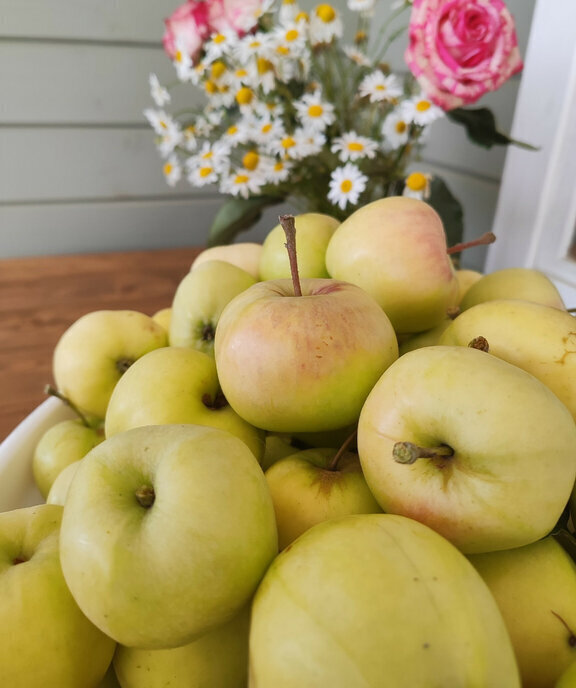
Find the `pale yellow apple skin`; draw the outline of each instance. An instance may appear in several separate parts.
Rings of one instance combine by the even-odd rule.
[[[108,439],[92,450],[83,460],[71,484],[65,504],[60,537],[60,558],[65,580],[80,608],[99,628],[122,645],[144,649],[165,649],[186,644],[233,618],[249,602],[267,568],[277,552],[277,535],[273,506],[261,468],[246,445],[228,432],[197,425],[157,425],[132,429]],[[136,497],[142,485],[153,489],[156,498],[149,507],[141,506]]]
[[[446,236],[441,219],[431,206],[420,200],[403,197],[389,197],[372,202],[360,208],[340,224],[330,241],[326,253],[326,266],[331,277],[356,284],[372,295],[385,311],[398,334],[410,334],[433,328],[445,318],[449,309],[458,303],[459,288],[452,262],[447,253]]]
[[[230,300],[256,282],[248,272],[230,263],[219,260],[211,260],[205,262],[187,274],[180,282],[174,294],[169,335],[170,346],[187,346],[213,355],[215,329],[223,309]]]
[[[167,685],[171,688],[242,688],[247,685],[248,649],[248,641],[250,618],[250,606],[247,606],[231,620],[200,637],[191,643],[176,648],[164,650],[144,650],[119,646],[114,657],[114,666],[123,688],[163,688]]]
[[[170,323],[172,311],[172,306],[168,306],[163,308],[156,312],[152,315],[152,319],[160,325],[168,334],[170,329]]]
[[[470,553],[507,549],[531,543],[548,534],[557,522],[568,500],[576,473],[576,426],[567,408],[543,383],[519,368],[482,351],[466,347],[432,346],[405,353],[383,374],[365,402],[358,424],[358,450],[366,481],[384,511],[408,516],[429,525],[465,552]],[[444,459],[418,459],[412,464],[398,463],[393,456],[394,443],[407,441],[425,447],[450,446],[455,455]]]
[[[290,435],[279,433],[266,433],[264,453],[260,463],[261,467],[265,471],[277,461],[286,456],[292,455],[296,448],[291,444],[292,439]]]
[[[325,278],[329,277],[326,267],[325,256],[328,244],[340,222],[334,217],[320,213],[304,213],[294,216],[296,232],[296,249],[299,273],[302,278]],[[282,225],[278,224],[268,233],[263,242],[259,270],[261,280],[271,280],[291,277],[290,265],[286,245],[286,237]]]
[[[563,672],[558,681],[554,684],[554,688],[576,688],[576,660]]]
[[[484,273],[475,270],[462,268],[462,269],[455,269],[455,275],[458,281],[459,289],[458,303],[462,302],[462,299],[470,287],[483,277]]]
[[[520,299],[560,309],[565,311],[565,305],[557,288],[546,274],[536,269],[516,267],[502,269],[486,274],[469,288],[460,303],[461,310],[465,310],[477,304],[497,299]]]
[[[46,497],[46,503],[64,506],[69,487],[81,462],[81,459],[66,466],[58,475],[52,485]]]
[[[477,336],[483,336],[488,342],[490,353],[531,373],[550,388],[570,410],[576,420],[576,319],[569,313],[556,308],[517,299],[506,299],[485,302],[472,307],[460,314],[449,326],[440,337],[439,344],[466,346]]]
[[[59,505],[43,505],[0,513],[0,654],[0,674],[2,686],[13,688],[76,688],[80,687],[95,688],[104,676],[113,656],[116,644],[88,620],[80,610],[65,582],[59,561],[59,533],[63,510]],[[17,557],[25,561],[17,565],[12,562]]]
[[[441,323],[431,329],[411,336],[403,340],[399,345],[399,355],[402,355],[410,351],[427,346],[430,346],[438,344],[441,336],[446,329],[452,322],[451,318],[446,317]]]
[[[232,244],[210,247],[203,250],[192,263],[191,270],[194,270],[207,261],[212,260],[221,260],[232,264],[248,272],[255,280],[259,280],[259,263],[263,245],[255,242],[240,242]]]
[[[357,286],[328,279],[303,279],[301,296],[295,296],[291,280],[276,280],[257,283],[232,300],[224,310],[216,330],[215,355],[219,378],[225,397],[238,414],[248,422],[267,431],[287,433],[334,430],[356,422],[367,394],[382,373],[399,354],[394,331],[388,318],[372,297]]]
[[[501,611],[510,634],[519,666],[523,688],[550,688],[576,658],[576,565],[570,556],[551,535],[535,543],[511,550],[474,555],[468,558],[481,575],[493,594]]]
[[[264,453],[264,433],[239,416],[229,404],[212,406],[221,392],[214,357],[194,349],[170,346],[153,352],[140,359],[126,372],[112,395],[105,419],[105,436],[109,437],[133,428],[148,425],[159,425],[189,423],[219,428],[229,432],[239,438],[247,445],[259,461]]]
[[[250,688],[424,688],[432,686],[478,688],[519,688],[520,682],[511,643],[501,615],[485,583],[464,556],[441,536],[417,521],[387,514],[363,514],[327,521],[311,528],[274,560],[257,591],[253,605],[250,638]]]
[[[358,457],[355,452],[345,452],[338,461],[336,469],[330,469],[331,463],[338,450],[331,448],[319,448],[300,451],[282,459],[273,464],[265,473],[275,510],[280,550],[285,548],[303,533],[318,523],[351,514],[370,513],[381,513],[382,511],[368,487],[364,478]]]
[[[79,460],[104,439],[104,432],[102,427],[96,428],[87,426],[79,419],[67,419],[56,424],[47,430],[40,439],[34,451],[32,466],[34,480],[40,492],[45,499],[57,477],[66,466]]]
[[[148,315],[133,310],[101,310],[91,312],[77,319],[62,335],[56,345],[53,356],[53,376],[58,389],[83,411],[94,415],[99,418],[104,418],[108,402],[115,386],[126,367],[149,351],[166,346],[168,342],[166,331]]]

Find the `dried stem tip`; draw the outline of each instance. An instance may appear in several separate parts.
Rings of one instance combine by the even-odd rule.
[[[286,235],[286,246],[288,253],[291,273],[295,296],[302,296],[301,286],[298,269],[296,250],[296,235],[295,220],[293,215],[283,215],[279,217],[279,221]]]
[[[136,499],[140,505],[144,508],[150,508],[153,504],[155,500],[155,493],[153,487],[150,485],[142,485],[135,491],[135,495]]]
[[[480,350],[480,351],[489,352],[489,344],[486,338],[482,336],[479,336],[474,338],[469,342],[468,347]]]
[[[448,458],[454,455],[454,450],[447,445],[442,445],[435,447],[422,447],[407,441],[405,442],[396,442],[393,448],[393,457],[396,462],[404,464],[413,464],[417,459],[424,458]]]
[[[491,232],[487,232],[478,238],[470,241],[456,244],[448,248],[447,251],[448,255],[451,255],[473,247],[490,244],[496,242],[496,236]]]

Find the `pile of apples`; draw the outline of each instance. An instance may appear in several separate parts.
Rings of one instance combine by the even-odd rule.
[[[243,243],[203,250],[177,288],[171,305],[154,316],[132,311],[95,311],[80,318],[63,333],[53,354],[54,393],[77,411],[79,418],[55,424],[40,440],[33,461],[34,479],[47,503],[0,513],[0,677],[9,688],[161,688],[566,688],[576,686],[576,571],[573,526],[576,502],[576,324],[553,283],[537,270],[518,268],[485,273],[455,269],[440,216],[424,201],[397,197],[369,203],[341,223],[321,213],[284,216],[261,244]]]

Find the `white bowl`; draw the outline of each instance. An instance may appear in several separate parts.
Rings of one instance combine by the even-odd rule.
[[[43,503],[44,501],[34,482],[32,470],[32,463],[35,447],[43,433],[54,424],[62,420],[75,417],[73,411],[57,398],[48,398],[20,423],[0,445],[0,511],[4,511]]]

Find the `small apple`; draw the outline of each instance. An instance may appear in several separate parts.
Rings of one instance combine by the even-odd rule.
[[[576,659],[576,564],[555,537],[549,536],[531,544],[510,550],[471,555],[469,559],[485,581],[495,598],[508,629],[519,665],[523,688],[548,688],[554,685],[561,675]]]
[[[279,460],[266,471],[265,475],[272,498],[276,515],[280,550],[285,548],[303,533],[318,523],[350,514],[369,513],[381,513],[381,509],[368,487],[364,478],[357,453],[346,449],[346,443],[341,449],[321,448],[302,450]]]
[[[172,306],[167,306],[154,313],[151,317],[156,322],[168,333],[170,329],[170,323],[172,311]]]
[[[315,278],[299,280],[297,273],[293,218],[286,216],[288,245],[294,270],[292,280],[274,280],[256,283],[233,299],[223,311],[216,330],[215,343],[215,359],[222,391],[233,409],[248,422],[267,431],[286,433],[323,431],[337,429],[356,422],[367,394],[383,372],[398,355],[397,339],[389,319],[372,297],[358,286],[336,280]]]
[[[232,264],[246,271],[256,280],[260,280],[259,271],[259,265],[262,248],[262,244],[251,242],[240,242],[231,244],[209,247],[205,249],[196,257],[191,266],[192,271],[208,260],[221,260]]]
[[[164,685],[173,688],[241,688],[247,685],[248,649],[248,641],[250,618],[250,605],[247,605],[241,612],[225,623],[188,644],[173,649],[147,650],[119,646],[114,657],[114,666],[123,688],[159,688]]]
[[[264,454],[264,433],[239,416],[223,396],[220,388],[215,361],[213,357],[198,350],[182,347],[170,346],[151,352],[134,363],[119,382],[111,397],[105,420],[105,436],[110,437],[126,430],[140,426],[188,423],[215,427],[225,430],[238,437],[248,446],[259,461]]]
[[[64,581],[59,558],[59,534],[63,507],[45,504],[0,513],[0,655],[0,677],[5,688],[78,688],[96,688],[106,672],[112,660],[116,644],[88,620],[80,610]]]
[[[326,214],[309,212],[294,216],[295,225],[298,239],[296,247],[300,277],[305,278],[329,278],[326,267],[325,256],[328,243],[340,222],[335,218]],[[288,278],[292,277],[289,260],[285,245],[286,237],[282,225],[278,224],[268,233],[263,242],[259,268],[261,280],[270,280]]]
[[[78,418],[60,421],[46,431],[41,437],[35,449],[32,462],[34,480],[42,496],[46,498],[55,480],[62,470],[70,464],[79,460],[104,439],[104,431],[102,426],[94,427],[88,425]]]
[[[559,292],[552,280],[545,273],[533,268],[512,267],[498,270],[485,275],[470,286],[460,303],[461,310],[466,310],[477,304],[497,299],[519,299],[541,304],[550,307],[567,310]]]
[[[82,461],[71,484],[66,499],[60,537],[60,557],[65,580],[80,608],[101,630],[122,645],[144,649],[162,649],[183,645],[228,621],[249,602],[263,574],[277,552],[277,535],[273,506],[261,467],[244,443],[226,431],[196,425],[150,425],[118,434],[95,447]]]
[[[458,302],[459,304],[471,286],[484,276],[484,273],[471,269],[460,268],[455,270],[455,274],[459,285],[459,293]]]
[[[223,309],[230,300],[256,282],[248,272],[230,263],[219,260],[211,260],[205,262],[190,272],[180,281],[173,298],[169,337],[170,346],[185,346],[197,349],[209,354],[213,353],[215,329]]]
[[[64,506],[70,485],[80,464],[82,459],[80,459],[63,468],[54,481],[46,498],[46,503]]]
[[[62,335],[56,345],[53,356],[53,375],[58,391],[82,411],[104,419],[108,402],[116,383],[133,362],[149,351],[168,345],[166,331],[148,315],[133,310],[100,310],[87,313],[75,321]]]
[[[568,409],[548,387],[524,370],[474,348],[437,345],[423,348],[406,353],[390,366],[373,388],[363,407],[358,426],[358,451],[368,486],[385,512],[405,515],[429,525],[466,553],[473,553],[513,548],[531,543],[547,535],[562,515],[576,476],[576,425]]]
[[[265,575],[254,598],[249,643],[249,685],[276,688],[328,687],[333,688],[370,687],[403,688],[441,686],[520,688],[520,681],[510,639],[495,601],[480,575],[459,551],[432,529],[408,518],[386,514],[360,514],[323,522],[311,528],[275,558]]]
[[[411,334],[433,328],[444,320],[450,308],[458,303],[459,287],[452,261],[447,252],[446,236],[441,219],[434,209],[423,201],[405,197],[387,197],[367,204],[355,211],[337,228],[328,245],[326,253],[326,266],[331,277],[358,285],[374,297],[389,317],[398,334]]]

